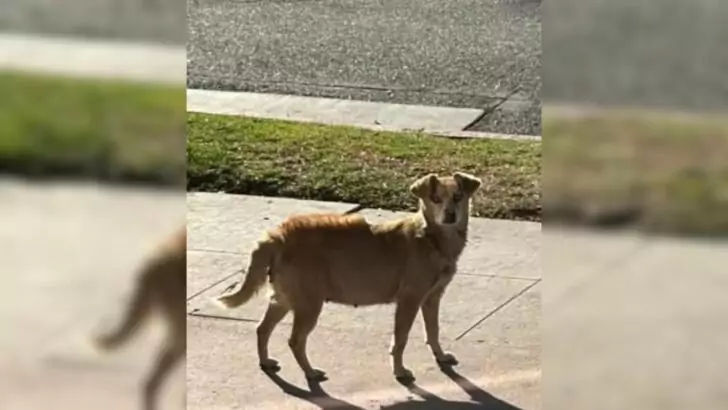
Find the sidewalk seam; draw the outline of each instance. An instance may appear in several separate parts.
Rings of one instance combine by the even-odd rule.
[[[241,322],[252,323],[258,323],[259,320],[248,319],[244,318],[230,317],[211,314],[199,313],[195,311],[199,309],[194,309],[193,311],[188,313],[188,316],[192,316],[201,318],[210,319],[215,319],[227,321]]]
[[[528,285],[516,294],[511,297],[504,302],[499,305],[490,312],[467,329],[453,340],[458,341],[461,339],[474,329],[491,317],[504,308],[512,302],[541,282],[541,278],[535,279],[532,283]]]
[[[626,254],[615,256],[615,258],[607,263],[603,268],[596,271],[591,274],[577,283],[565,289],[561,294],[558,299],[551,302],[551,306],[558,308],[561,302],[578,290],[582,290],[587,286],[604,277],[606,273],[613,271],[629,262],[650,247],[652,244],[641,238]]]
[[[525,281],[532,282],[536,280],[540,280],[539,278],[527,277],[511,276],[507,275],[487,274],[488,273],[481,274],[462,272],[458,272],[456,275],[461,276],[486,277],[490,279],[501,279],[506,280]]]
[[[229,275],[214,282],[200,291],[197,292],[193,295],[187,298],[186,302],[190,302],[193,299],[199,296],[203,293],[228,280],[236,275],[240,274],[243,270],[239,269]]]
[[[243,255],[246,253],[232,251],[222,250],[211,249],[191,248],[187,248],[187,251],[199,252],[214,253],[224,254],[235,255]]]

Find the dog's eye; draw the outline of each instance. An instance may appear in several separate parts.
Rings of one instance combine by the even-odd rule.
[[[430,199],[431,199],[432,202],[438,204],[442,202],[442,200],[439,196],[435,195],[431,195]]]

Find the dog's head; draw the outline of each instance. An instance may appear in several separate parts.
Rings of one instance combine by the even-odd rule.
[[[457,225],[466,220],[469,214],[470,199],[481,186],[481,181],[474,176],[461,172],[455,172],[452,176],[440,177],[434,174],[429,174],[415,181],[410,188],[411,193],[418,197],[420,202],[420,207],[426,219],[439,225]]]

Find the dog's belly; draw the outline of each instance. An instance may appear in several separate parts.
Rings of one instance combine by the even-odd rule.
[[[389,295],[352,295],[332,294],[324,300],[327,302],[351,306],[356,307],[380,305],[392,303],[394,302],[394,298]]]
[[[399,282],[397,272],[390,269],[375,270],[363,269],[348,269],[329,270],[329,280],[325,297],[325,301],[341,304],[356,306],[364,306],[393,303],[397,292]]]

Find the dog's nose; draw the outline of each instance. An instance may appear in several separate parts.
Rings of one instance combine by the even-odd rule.
[[[444,222],[450,224],[450,223],[454,223],[456,220],[456,214],[453,212],[446,212],[444,216]]]

